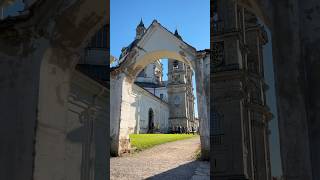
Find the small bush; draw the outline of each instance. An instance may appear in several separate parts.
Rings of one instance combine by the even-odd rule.
[[[202,160],[201,153],[201,149],[199,146],[195,153],[194,158],[196,160]]]

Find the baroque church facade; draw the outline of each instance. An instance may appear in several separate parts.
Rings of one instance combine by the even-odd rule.
[[[187,129],[191,131],[192,129],[197,130],[199,126],[199,122],[194,115],[194,101],[195,99],[193,93],[192,81],[193,71],[189,66],[182,62],[168,58],[168,80],[164,81],[163,76],[164,69],[160,59],[148,65],[139,73],[135,80],[131,94],[136,98],[137,105],[135,107],[135,120],[129,127],[132,133],[146,133],[155,132],[168,133],[174,131],[179,127]],[[146,31],[146,29],[141,19],[136,29],[136,36],[134,41],[127,47],[123,48],[119,59],[124,56],[136,42],[140,40]],[[182,39],[177,30],[176,29],[174,36],[182,40]]]
[[[271,175],[269,144],[269,131],[268,124],[272,117],[272,115],[266,103],[266,91],[268,87],[264,79],[263,54],[263,47],[268,41],[267,33],[256,17],[234,1],[227,1],[221,0],[214,4],[212,21],[214,33],[212,42],[213,70],[213,102],[214,100],[212,123],[211,127],[213,148],[213,173],[216,180],[240,179],[247,180],[271,180]]]

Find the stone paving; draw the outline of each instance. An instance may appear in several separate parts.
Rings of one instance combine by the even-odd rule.
[[[193,176],[192,175],[192,180],[209,180],[210,178],[210,166],[209,162],[207,162],[199,161],[199,167],[197,167]]]
[[[138,153],[122,157],[116,157],[110,159],[110,180],[139,180],[143,179],[158,180],[204,180],[209,180],[209,163],[201,161],[195,161],[194,158],[195,152],[200,145],[199,137],[185,140],[177,141],[164,144],[156,146]]]

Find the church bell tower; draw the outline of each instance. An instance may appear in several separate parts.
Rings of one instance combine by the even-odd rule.
[[[139,24],[136,29],[136,39],[141,39],[141,38],[145,32],[146,30],[146,29],[142,20],[142,18]]]
[[[194,121],[194,97],[192,91],[193,90],[192,85],[192,77],[193,73],[191,67],[184,63],[173,59],[168,59],[168,83],[167,88],[168,92],[169,114],[169,124],[170,128],[180,126],[186,128],[191,128],[191,122]],[[176,30],[174,34],[178,39],[182,40],[182,39],[177,30]]]

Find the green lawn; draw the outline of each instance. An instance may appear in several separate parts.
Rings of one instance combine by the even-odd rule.
[[[130,137],[131,145],[137,149],[139,151],[145,149],[161,144],[174,141],[186,139],[198,136],[199,135],[187,134],[131,134]]]

